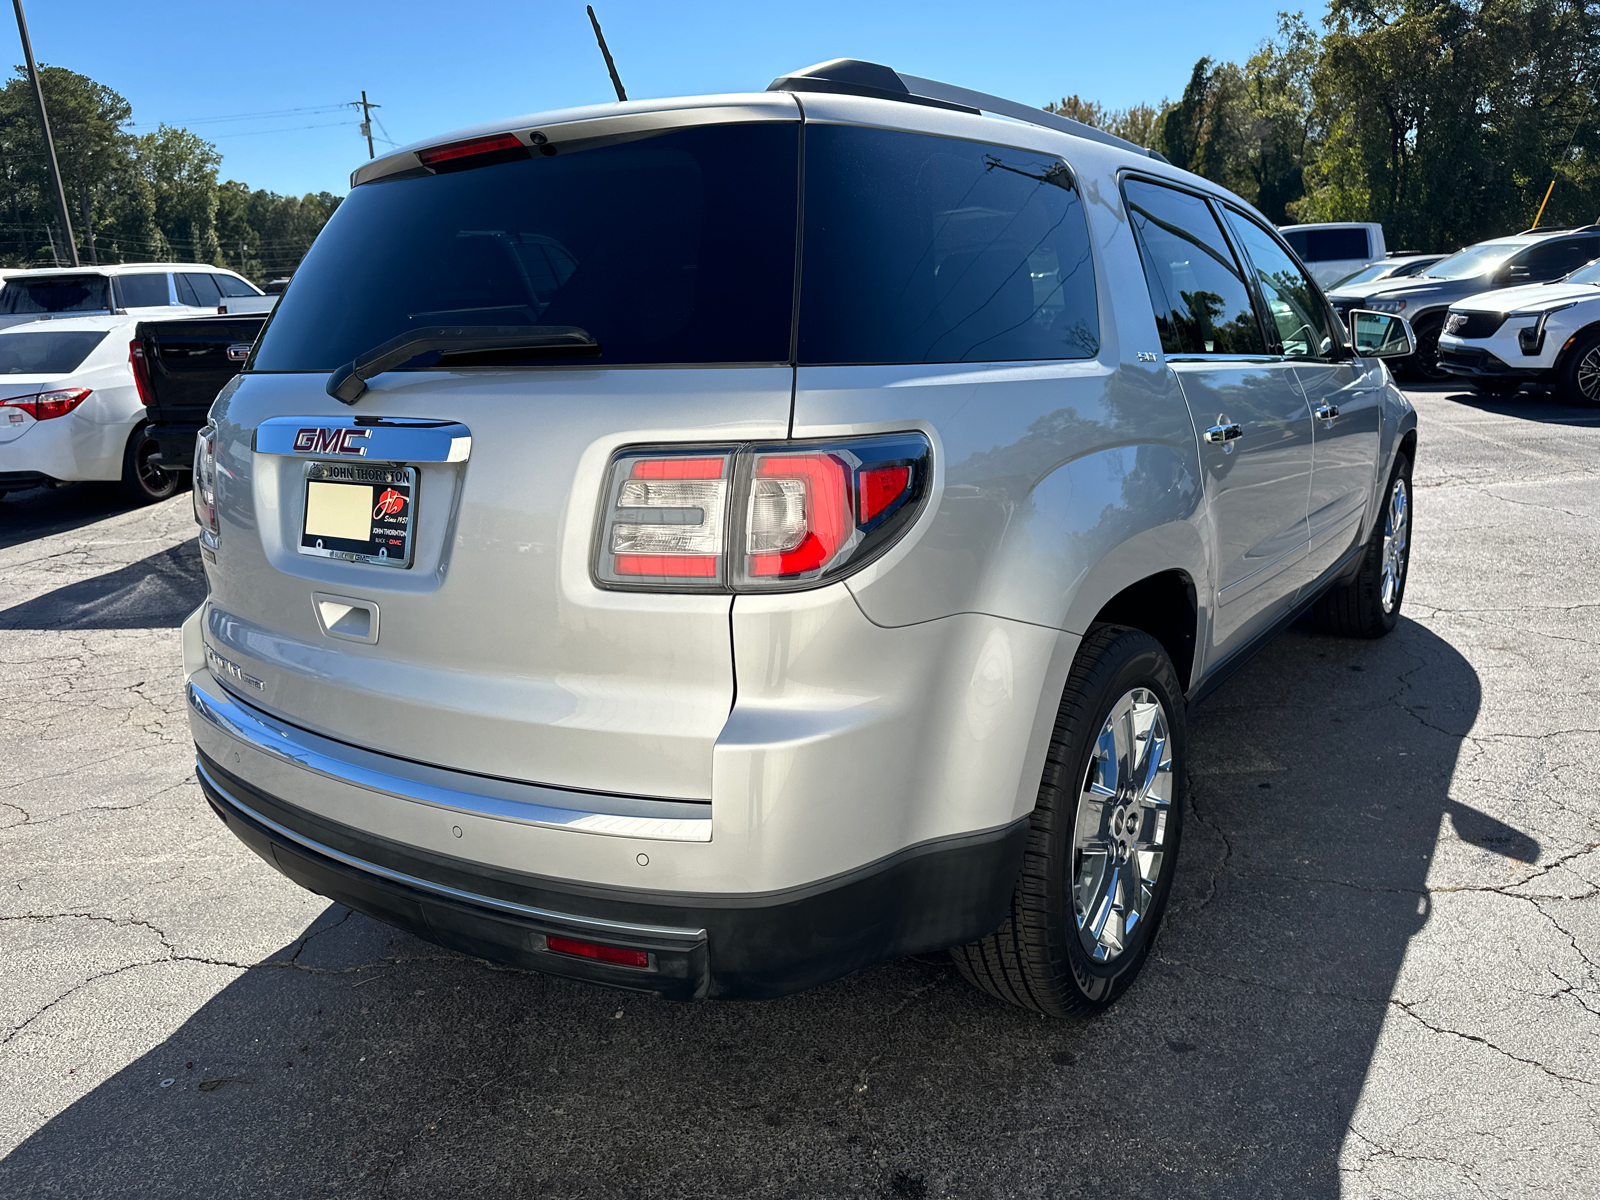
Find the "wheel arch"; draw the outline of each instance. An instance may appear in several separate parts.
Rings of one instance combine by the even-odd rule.
[[[1187,691],[1191,682],[1199,636],[1200,610],[1196,585],[1190,574],[1182,569],[1174,568],[1155,573],[1128,585],[1105,602],[1095,615],[1090,625],[1122,625],[1145,632],[1160,642],[1171,660],[1183,689]]]
[[[1580,342],[1593,335],[1600,334],[1600,318],[1581,327],[1570,334],[1557,353],[1550,368],[1550,375],[1558,378],[1564,369],[1570,355]]]

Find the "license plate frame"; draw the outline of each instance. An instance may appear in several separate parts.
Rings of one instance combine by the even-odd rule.
[[[407,570],[413,563],[415,513],[419,488],[416,468],[398,463],[306,462],[301,485],[299,553],[318,557]],[[370,524],[366,538],[337,536],[331,530],[351,524],[364,511]],[[313,491],[318,486],[336,488],[338,492]],[[364,490],[367,495],[359,506],[355,494]],[[311,532],[314,521],[321,532]]]

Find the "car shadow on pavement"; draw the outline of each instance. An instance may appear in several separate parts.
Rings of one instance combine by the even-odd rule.
[[[0,495],[0,550],[41,538],[74,530],[130,510],[130,504],[120,496],[114,483],[94,483],[90,482],[60,487],[42,487]]]
[[[66,630],[175,628],[206,599],[207,585],[196,543],[187,541],[125,566],[60,588],[0,611],[0,630]]]
[[[1557,397],[1547,390],[1523,390],[1509,395],[1493,396],[1467,389],[1451,387],[1443,390],[1449,399],[1463,406],[1500,416],[1557,425],[1593,426],[1600,422],[1600,406],[1570,403]]]
[[[1429,918],[1428,873],[1438,842],[1451,837],[1524,863],[1539,855],[1532,838],[1448,798],[1459,751],[1480,707],[1478,676],[1459,652],[1409,620],[1381,642],[1330,640],[1297,625],[1193,714],[1192,806],[1170,912],[1144,976],[1116,1006],[1092,1022],[1062,1022],[1007,1007],[966,986],[940,955],[892,962],[805,994],[767,1003],[676,1005],[493,966],[433,947],[333,905],[293,942],[223,987],[171,1035],[50,1119],[0,1164],[0,1195],[670,1196],[1107,1197],[1340,1196],[1338,1160],[1386,1016],[1408,942]],[[255,864],[263,897],[284,884],[263,864]],[[17,1039],[50,1036],[49,1013]]]

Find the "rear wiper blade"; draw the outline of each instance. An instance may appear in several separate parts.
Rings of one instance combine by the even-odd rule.
[[[354,404],[364,392],[368,380],[420,354],[435,350],[451,354],[531,349],[568,349],[598,352],[601,346],[585,329],[571,326],[438,326],[409,330],[331,372],[326,387],[328,394],[347,404]]]

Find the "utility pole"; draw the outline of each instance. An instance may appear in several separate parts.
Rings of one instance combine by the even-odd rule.
[[[353,106],[359,105],[363,111],[363,119],[360,126],[360,131],[367,139],[369,150],[369,159],[375,159],[370,110],[381,107],[381,105],[368,102],[366,90],[362,90],[360,102],[351,102]]]
[[[57,213],[63,229],[71,264],[75,268],[80,266],[48,118],[45,101],[27,27],[21,0],[13,1],[27,69],[36,102],[53,189]]]

